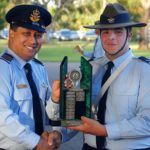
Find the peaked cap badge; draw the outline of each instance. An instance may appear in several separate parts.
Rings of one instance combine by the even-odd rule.
[[[37,10],[33,10],[32,14],[30,16],[30,20],[33,22],[38,22],[40,19],[40,12],[36,9]]]
[[[108,19],[108,23],[114,23],[115,21],[115,19],[113,18],[108,18],[107,21]]]

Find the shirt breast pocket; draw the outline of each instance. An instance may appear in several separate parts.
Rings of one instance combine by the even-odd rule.
[[[132,85],[132,82],[126,82],[126,84],[114,84],[113,87],[110,88],[111,97],[112,99],[113,97],[114,105],[117,104],[117,108],[116,106],[114,106],[119,113],[120,111],[120,116],[127,118],[129,118],[133,117],[136,111],[136,108],[138,99],[138,95],[139,87],[138,82],[134,82]]]
[[[19,120],[22,124],[26,124],[30,126],[32,128],[34,128],[33,117],[33,107],[32,94],[29,87],[28,86],[25,88],[20,88],[15,89],[14,94],[14,100],[12,102],[11,107],[14,113],[18,115],[19,116]]]
[[[17,112],[22,111],[29,111],[26,109],[31,109],[32,103],[32,95],[30,90],[27,86],[26,88],[16,88],[14,91],[14,100],[12,102],[11,106],[13,109],[14,110]]]
[[[27,88],[17,89],[15,89],[14,94],[14,100],[18,101],[31,100],[32,100],[32,95],[30,90],[27,86]]]

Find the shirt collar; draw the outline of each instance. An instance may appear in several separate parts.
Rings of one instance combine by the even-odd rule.
[[[116,69],[126,58],[130,57],[133,57],[133,54],[130,48],[128,51],[119,57],[113,60],[114,66]],[[103,63],[104,67],[105,67],[110,60],[105,56],[106,57],[105,60],[106,60],[104,64]]]
[[[14,60],[16,65],[21,69],[22,69],[27,62],[25,61],[16,54],[9,48],[8,49],[6,52],[11,55],[15,58]],[[29,63],[29,62],[28,61],[28,63]]]
[[[131,50],[129,49],[128,51],[121,56],[117,58],[114,60],[113,61],[115,67],[117,68],[119,66],[121,66],[119,65],[129,57],[133,57],[133,54]]]

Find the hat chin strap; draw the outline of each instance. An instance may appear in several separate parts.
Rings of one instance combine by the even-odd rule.
[[[108,54],[113,56],[117,54],[124,49],[125,45],[126,44],[129,32],[128,29],[126,29],[127,33],[125,41],[122,47],[114,54]],[[103,49],[106,51],[104,48]]]

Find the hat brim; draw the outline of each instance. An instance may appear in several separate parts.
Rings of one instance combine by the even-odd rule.
[[[22,27],[33,30],[43,33],[46,33],[46,30],[45,29],[38,26],[35,26],[34,24],[34,26],[30,24],[24,23],[17,23],[15,24],[21,27]]]
[[[128,27],[143,27],[147,25],[146,23],[142,23],[128,22],[130,23],[125,23],[111,24],[102,24],[87,26],[83,26],[84,28],[95,29],[106,29],[113,28]]]

